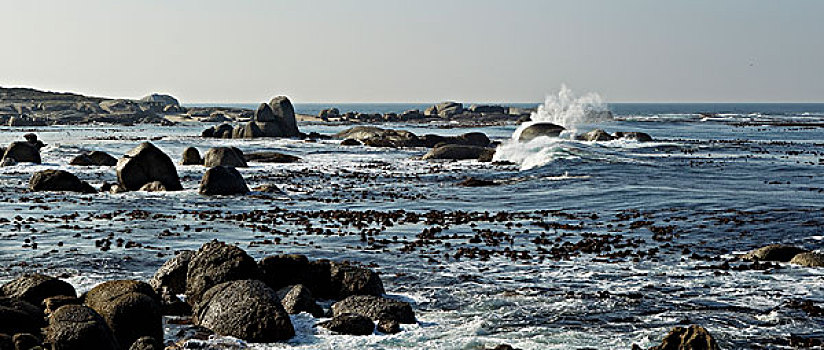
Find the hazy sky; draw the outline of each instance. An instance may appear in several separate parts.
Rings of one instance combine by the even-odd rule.
[[[258,102],[283,93],[296,102],[425,102],[444,100],[538,102],[565,83],[577,92],[598,92],[609,102],[754,101],[824,101],[824,1],[689,0],[677,1],[648,0],[557,1],[417,0],[231,1],[195,0],[0,0],[0,86],[22,86],[116,97],[140,97],[151,92],[170,93],[185,102]]]

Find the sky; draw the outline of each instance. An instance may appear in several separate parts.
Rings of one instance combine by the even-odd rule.
[[[0,87],[23,86],[54,91],[69,91],[105,97],[138,98],[153,92],[172,94],[185,103],[222,102],[261,102],[279,94],[289,96],[293,102],[431,102],[449,100],[472,102],[539,102],[565,84],[578,93],[597,92],[608,102],[824,102],[824,0],[706,0],[672,1],[650,0],[418,0],[412,1],[390,0],[231,0],[0,0]]]

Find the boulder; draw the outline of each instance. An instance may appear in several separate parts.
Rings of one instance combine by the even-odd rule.
[[[183,152],[181,161],[181,165],[203,165],[203,160],[197,148],[191,147],[187,147]]]
[[[237,139],[249,139],[262,137],[266,136],[264,133],[255,121],[245,123],[247,124],[234,128],[232,135],[232,138]]]
[[[471,105],[468,109],[474,113],[487,113],[504,114],[508,114],[508,109],[502,106],[484,105]]]
[[[273,163],[290,163],[297,162],[301,160],[301,158],[294,156],[272,151],[260,151],[262,152],[257,152],[246,154],[244,156],[245,161],[250,162]]]
[[[345,263],[332,262],[330,271],[331,275],[332,288],[336,293],[336,299],[342,299],[352,295],[363,295],[382,296],[385,292],[382,282],[377,273],[369,269],[356,266]]]
[[[400,325],[398,321],[392,320],[382,319],[378,321],[377,328],[378,331],[385,334],[395,334],[400,332]]]
[[[186,301],[193,306],[199,301],[204,293],[212,287],[218,284],[231,281],[247,279],[260,279],[260,272],[254,259],[241,249],[221,242],[213,241],[203,245],[193,256],[189,264],[186,277]]]
[[[130,346],[128,350],[162,350],[164,349],[156,339],[152,337],[142,337],[138,339]]]
[[[654,139],[648,134],[641,132],[617,132],[613,134],[614,138],[625,140],[633,140],[639,142],[650,142]]]
[[[58,295],[56,296],[48,297],[43,300],[42,304],[45,308],[44,312],[46,315],[50,315],[59,308],[66,305],[78,305],[83,304],[81,300],[73,296],[63,295]]]
[[[12,337],[6,334],[4,334],[0,333],[0,350],[15,350],[16,346],[14,342]]]
[[[172,293],[177,294],[184,294],[186,289],[186,277],[189,263],[196,252],[189,250],[183,250],[174,257],[166,261],[156,272],[149,283],[154,290],[158,291],[165,287],[169,288]]]
[[[558,137],[565,129],[564,127],[554,124],[546,122],[536,122],[523,129],[519,135],[518,140],[520,142],[528,142],[538,137],[544,136],[549,137]]]
[[[227,166],[216,166],[206,171],[201,180],[199,189],[199,193],[203,195],[242,195],[248,193],[249,189],[239,171],[233,167]]]
[[[29,187],[31,191],[62,192],[97,193],[96,189],[86,182],[78,179],[75,175],[63,170],[55,170],[51,169],[39,171],[33,174],[29,181]]]
[[[44,324],[42,310],[36,306],[17,298],[5,297],[0,297],[0,333],[5,334],[30,333],[38,333]]]
[[[250,342],[274,342],[286,340],[294,336],[295,332],[288,314],[281,305],[274,290],[261,281],[255,280],[236,280],[215,285],[206,292],[198,303],[194,311],[194,320],[197,325],[208,328],[219,335],[235,337]]]
[[[201,132],[201,137],[206,138],[211,138],[215,137],[215,131],[216,131],[214,127],[209,127]]]
[[[486,134],[479,132],[471,132],[460,135],[456,137],[457,144],[475,146],[486,147],[490,144],[490,140]]]
[[[374,322],[368,317],[357,314],[348,313],[337,315],[328,321],[319,323],[319,325],[332,331],[337,333],[349,335],[369,335],[373,334],[375,327]]]
[[[348,138],[346,139],[344,139],[341,143],[342,146],[359,146],[363,144],[359,141],[354,139]]]
[[[373,147],[414,147],[419,144],[419,140],[417,136],[410,132],[402,130],[385,129],[369,126],[357,126],[338,133],[332,137],[336,139],[352,139]]]
[[[211,148],[204,154],[204,166],[211,168],[219,166],[242,167],[246,167],[248,166],[244,158],[243,152],[234,147],[214,147],[216,148]]]
[[[6,149],[3,159],[10,158],[14,159],[17,162],[26,162],[38,164],[42,163],[38,147],[27,141],[17,141],[11,143]]]
[[[663,340],[661,345],[655,346],[648,350],[718,350],[719,348],[711,334],[703,327],[696,325],[692,325],[687,328],[681,327],[674,327]]]
[[[491,159],[496,149],[476,146],[458,145],[448,144],[442,146],[436,147],[429,151],[422,159],[426,160],[435,159],[462,160],[471,159]]]
[[[227,124],[222,124],[216,127],[215,126],[212,137],[217,138],[221,138],[225,139],[232,138],[233,131],[234,129],[231,125]]]
[[[428,115],[434,115],[436,114],[441,117],[450,117],[459,114],[463,113],[464,109],[462,104],[455,102],[443,102],[434,106],[434,110],[427,110],[430,114]]]
[[[742,259],[749,260],[787,262],[791,261],[797,254],[807,252],[804,249],[793,246],[778,244],[774,244],[756,249],[742,256]]]
[[[795,255],[790,261],[791,264],[794,264],[807,267],[824,267],[824,255],[814,252],[803,252]]]
[[[315,297],[326,298],[335,298],[337,295],[337,291],[333,289],[331,273],[331,262],[325,260],[309,261],[306,256],[297,254],[282,254],[266,257],[259,261],[258,265],[262,274],[262,280],[273,289],[280,289],[284,287],[300,284],[304,285],[312,292]]]
[[[40,337],[30,333],[17,333],[13,338],[15,349],[20,350],[30,350],[35,349],[43,345]]]
[[[45,332],[47,343],[51,344],[53,350],[119,350],[120,348],[111,330],[104,319],[96,312],[89,307],[77,305],[67,305],[56,310],[49,319],[49,325]]]
[[[99,151],[92,151],[92,152],[79,155],[72,159],[69,164],[79,166],[113,166],[117,165],[117,159],[105,152]]]
[[[302,284],[298,284],[290,287],[286,287],[278,291],[280,301],[287,313],[292,314],[297,314],[303,312],[311,313],[314,317],[323,317],[324,313],[323,309],[317,304],[310,290]]]
[[[159,181],[154,181],[146,184],[142,186],[139,190],[139,191],[148,192],[163,192],[167,191],[166,187]]]
[[[603,130],[599,129],[595,129],[582,135],[580,135],[576,138],[583,141],[588,141],[592,142],[597,141],[610,141],[615,139],[614,137]]]
[[[175,98],[169,95],[159,94],[152,94],[143,98],[139,101],[148,102],[152,102],[159,103],[164,106],[180,106],[179,101]]]
[[[117,162],[117,173],[119,185],[126,191],[133,191],[138,190],[145,184],[155,181],[160,181],[168,191],[178,191],[183,189],[177,171],[173,162],[165,153],[149,142],[144,142],[128,152]]]
[[[297,137],[300,133],[298,129],[293,106],[290,100],[284,96],[279,96],[272,99],[269,103],[270,106],[275,115],[279,117],[279,122],[281,125],[282,137]]]
[[[158,339],[163,339],[162,315],[159,303],[159,298],[149,284],[132,280],[117,280],[105,282],[94,287],[85,296],[85,304],[100,314],[109,326],[119,344],[131,344],[141,337],[148,336]]]
[[[2,286],[2,294],[8,297],[13,297],[21,299],[33,305],[38,306],[43,305],[44,300],[51,297],[60,296],[65,296],[76,297],[76,291],[72,285],[59,279],[53,277],[40,274],[25,274],[7,283]]]
[[[340,114],[339,110],[336,108],[331,108],[327,109],[324,109],[320,111],[318,116],[323,119],[326,120],[330,118],[337,118],[341,115]]]
[[[368,317],[373,320],[393,320],[403,324],[409,324],[416,323],[414,313],[410,304],[405,302],[377,296],[365,295],[352,295],[332,305],[332,311],[334,316],[349,313],[361,314]]]
[[[274,122],[278,121],[278,116],[276,116],[272,109],[270,105],[265,103],[261,103],[258,108],[255,112],[253,119],[254,121],[265,122]]]

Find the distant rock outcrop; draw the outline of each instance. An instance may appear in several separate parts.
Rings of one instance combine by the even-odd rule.
[[[265,137],[298,137],[301,135],[298,129],[294,109],[289,99],[284,96],[279,96],[272,99],[268,104],[262,103],[254,113],[251,121],[245,124],[234,127],[234,128],[227,124],[223,124],[217,128],[213,127],[206,130],[200,135],[204,137],[246,139]]]

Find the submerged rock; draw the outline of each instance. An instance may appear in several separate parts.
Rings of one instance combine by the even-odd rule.
[[[377,296],[363,295],[352,295],[332,305],[333,315],[337,316],[348,313],[360,314],[368,317],[373,320],[393,320],[403,324],[412,324],[416,322],[413,310],[409,303]]]
[[[77,166],[115,166],[117,163],[117,159],[105,152],[99,151],[92,151],[92,152],[79,155],[72,159],[69,164]]]
[[[246,154],[244,155],[244,159],[248,162],[277,163],[290,163],[297,162],[301,160],[301,158],[294,156],[272,151],[263,151],[261,152],[257,152]]]
[[[442,146],[436,147],[429,151],[422,159],[427,160],[433,159],[454,160],[467,160],[471,159],[480,160],[492,159],[492,155],[495,153],[495,149],[483,147],[463,145],[457,145],[449,144]]]
[[[246,184],[241,174],[234,167],[224,166],[216,166],[206,171],[202,178],[199,189],[199,193],[203,195],[240,195],[248,193],[249,189]]]
[[[552,123],[544,122],[537,122],[530,125],[521,131],[518,138],[518,142],[528,142],[538,137],[544,136],[549,137],[558,137],[565,129],[564,127]]]
[[[205,327],[220,335],[231,336],[250,342],[274,342],[286,340],[294,336],[295,332],[288,314],[281,305],[275,291],[259,280],[236,280],[219,284],[209,289],[198,303],[194,311],[195,323],[200,326]]]
[[[128,152],[118,161],[117,168],[118,181],[121,188],[127,191],[134,191],[138,190],[146,184],[155,181],[161,182],[167,191],[178,191],[183,189],[174,164],[168,156],[155,146],[149,142],[145,142]]]
[[[64,170],[42,170],[33,174],[29,181],[29,188],[33,191],[64,192],[97,193],[96,189],[86,182],[79,179],[74,175]]]
[[[478,187],[493,186],[497,184],[495,181],[482,179],[478,179],[474,177],[469,177],[457,183],[459,186],[468,187]]]
[[[248,279],[260,279],[260,274],[256,262],[244,251],[237,247],[220,242],[215,241],[204,244],[193,256],[188,267],[186,279],[186,301],[193,306],[199,302],[203,294],[212,287],[218,284],[230,281]]]
[[[648,134],[641,132],[617,132],[613,134],[614,138],[625,140],[632,140],[640,142],[650,142],[654,139]]]
[[[51,344],[53,350],[119,350],[120,348],[111,330],[104,319],[99,314],[89,307],[78,305],[67,305],[56,310],[49,319],[49,324],[46,330],[46,341]]]
[[[591,142],[596,141],[610,141],[615,139],[613,136],[601,129],[595,129],[591,131],[577,137],[578,139]]]
[[[790,262],[797,254],[805,252],[807,251],[798,247],[779,244],[773,244],[760,248],[756,249],[742,256],[742,259],[747,260],[771,261],[784,262]]]
[[[368,317],[357,314],[347,313],[343,314],[337,315],[328,321],[319,323],[319,325],[337,333],[349,335],[370,335],[374,333],[375,325],[373,321]]]
[[[794,264],[807,267],[824,267],[824,255],[814,252],[803,252],[795,255],[790,261],[791,264]]]

